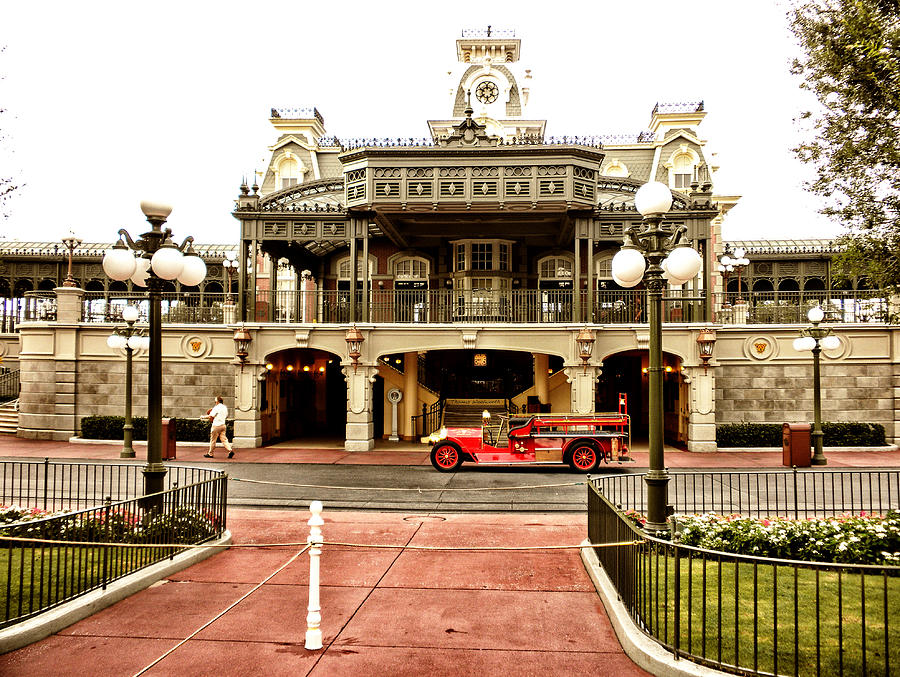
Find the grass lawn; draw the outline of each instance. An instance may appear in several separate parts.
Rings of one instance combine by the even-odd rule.
[[[886,675],[900,672],[900,578],[882,573],[841,573],[825,569],[719,561],[714,558],[686,560],[680,561],[680,626],[678,633],[680,650],[710,660],[767,673],[810,675]],[[675,646],[675,558],[660,552],[645,555],[639,562],[644,597],[635,601],[641,616],[652,633],[671,646]]]
[[[43,547],[10,547],[0,549],[0,624],[63,602],[82,593],[102,586],[105,569],[108,582],[141,568],[159,559],[163,552],[156,548],[115,548],[67,546],[54,545]]]

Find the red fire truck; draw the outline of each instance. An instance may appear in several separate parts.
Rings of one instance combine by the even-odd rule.
[[[578,472],[593,472],[601,462],[630,461],[627,455],[630,447],[630,419],[627,413],[627,400],[623,393],[619,398],[619,411],[612,413],[578,414],[535,414],[523,416],[500,415],[493,424],[487,411],[480,427],[455,427],[443,428],[432,436],[433,445],[430,456],[432,464],[439,472],[450,472],[457,470],[464,461],[482,464],[568,464]]]

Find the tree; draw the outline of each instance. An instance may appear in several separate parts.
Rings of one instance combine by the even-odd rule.
[[[824,200],[823,214],[839,221],[847,230],[838,240],[845,250],[834,261],[838,275],[866,277],[873,286],[900,292],[900,132],[900,0],[801,0],[791,8],[788,19],[804,53],[792,63],[792,73],[803,78],[801,87],[815,94],[819,107],[802,113],[798,120],[806,135],[813,137],[793,149],[800,159],[816,168],[817,178],[807,186]]]
[[[9,201],[13,194],[19,187],[11,176],[0,175],[0,217],[6,217],[8,208]],[[0,106],[0,116],[6,113],[6,109]],[[4,135],[0,127],[0,141],[4,140]],[[0,55],[5,51],[5,47],[0,47]]]

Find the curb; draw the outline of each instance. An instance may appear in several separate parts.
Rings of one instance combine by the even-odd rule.
[[[605,571],[600,565],[596,554],[589,541],[584,539],[580,552],[585,567],[606,610],[611,624],[624,651],[635,664],[654,675],[662,677],[734,677],[731,674],[694,663],[687,659],[679,659],[637,628]]]
[[[147,567],[109,584],[105,590],[94,590],[71,601],[0,631],[0,653],[5,653],[28,645],[51,635],[145,588],[170,575],[180,571],[219,552],[222,548],[192,548],[172,558]],[[205,545],[223,545],[232,543],[232,533],[226,530],[220,539]]]

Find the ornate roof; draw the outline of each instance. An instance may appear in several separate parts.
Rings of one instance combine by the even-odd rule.
[[[833,239],[787,239],[785,240],[756,240],[748,241],[728,240],[727,243],[733,247],[743,247],[748,254],[800,254],[821,253],[826,254],[835,253],[842,250],[842,247],[836,245]]]

